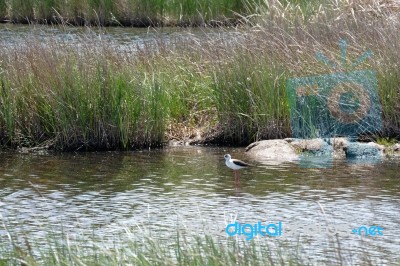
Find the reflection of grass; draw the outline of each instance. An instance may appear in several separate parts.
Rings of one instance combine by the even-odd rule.
[[[288,78],[331,73],[337,71],[326,66],[315,59],[315,51],[321,51],[333,60],[341,56],[337,43],[345,29],[349,36],[348,61],[352,62],[368,48],[379,53],[355,69],[374,69],[378,75],[380,101],[382,105],[384,125],[382,136],[396,137],[400,135],[400,105],[398,55],[400,49],[397,28],[393,26],[396,10],[386,9],[379,16],[360,5],[354,15],[348,10],[349,6],[324,5],[307,20],[298,8],[292,5],[282,6],[276,3],[244,27],[233,30],[219,31],[200,38],[189,34],[183,39],[158,39],[134,50],[114,48],[109,42],[86,36],[80,36],[80,45],[75,47],[67,43],[57,42],[43,43],[39,40],[29,40],[24,43],[0,45],[0,143],[14,147],[41,145],[61,150],[90,149],[124,149],[159,146],[168,138],[185,138],[202,134],[215,143],[227,143],[240,145],[264,138],[280,138],[290,136],[289,107],[284,85]],[[99,1],[106,6],[108,1]]]

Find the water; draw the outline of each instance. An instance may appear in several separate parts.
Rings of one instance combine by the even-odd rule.
[[[148,47],[152,49],[157,49],[161,46],[169,45],[173,47],[175,43],[189,39],[194,42],[199,42],[205,40],[212,40],[215,42],[224,42],[228,44],[246,41],[245,33],[233,29],[197,28],[159,28],[155,29],[151,28],[108,27],[104,28],[90,27],[70,27],[58,26],[36,25],[24,25],[0,24],[0,46],[8,47],[24,45],[28,45],[33,41],[38,41],[46,44],[58,42],[78,47],[92,43],[95,45],[101,41],[107,44],[123,51],[135,51],[139,48]]]
[[[150,30],[146,28],[110,28],[72,27],[37,25],[28,26],[26,25],[0,24],[0,39],[9,44],[17,44],[34,38],[46,42],[62,41],[71,43],[72,44],[78,44],[82,35],[96,36],[105,40],[118,42],[122,44],[141,42],[148,40],[153,40],[157,34],[161,34],[168,35],[174,32],[173,29],[168,28],[165,30],[155,31],[157,30]]]
[[[356,164],[335,160],[329,168],[305,168],[298,162],[255,166],[241,171],[241,183],[236,185],[231,170],[224,165],[223,154],[230,153],[234,156],[249,160],[240,149],[193,147],[179,147],[152,151],[61,154],[29,154],[7,153],[0,154],[0,214],[9,231],[16,236],[27,236],[30,241],[46,241],[49,231],[58,232],[62,230],[69,235],[89,234],[93,232],[104,239],[113,239],[127,228],[133,228],[137,235],[148,233],[167,240],[176,233],[177,228],[183,228],[190,234],[209,233],[222,238],[228,237],[225,231],[226,225],[235,221],[254,224],[258,221],[276,223],[281,220],[284,229],[281,237],[275,237],[270,241],[284,241],[295,246],[298,240],[309,257],[316,259],[326,257],[331,237],[326,229],[338,227],[341,252],[357,261],[366,251],[373,262],[384,263],[399,261],[400,188],[399,173],[400,160],[387,160],[371,165]],[[363,226],[382,226],[383,236],[360,236],[351,233],[351,229]],[[7,231],[2,228],[0,234],[1,241],[7,241]],[[300,227],[294,234],[288,234],[292,226]],[[321,225],[319,233],[316,224]]]

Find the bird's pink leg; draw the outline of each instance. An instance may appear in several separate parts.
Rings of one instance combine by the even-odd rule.
[[[237,185],[239,182],[239,178],[238,171],[236,170],[234,170],[235,182]]]

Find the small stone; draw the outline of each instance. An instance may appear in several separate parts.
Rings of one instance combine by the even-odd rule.
[[[394,145],[393,148],[394,151],[400,151],[400,143],[398,143]]]
[[[350,142],[346,148],[345,149],[346,157],[349,158],[360,158],[377,157],[381,158],[383,154],[384,147],[382,147],[382,145],[377,144],[373,142],[366,143]]]

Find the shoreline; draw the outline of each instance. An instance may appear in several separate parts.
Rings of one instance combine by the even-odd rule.
[[[333,156],[333,158],[364,158],[372,157],[376,158],[395,157],[400,156],[400,142],[393,139],[387,139],[383,138],[376,141],[356,140],[343,137],[331,137],[327,138],[310,138],[306,139],[292,138],[259,140],[244,146],[233,146],[235,145],[208,142],[204,139],[200,138],[195,138],[182,140],[172,139],[167,140],[161,145],[139,149],[122,150],[118,149],[106,150],[88,149],[90,150],[70,150],[62,151],[50,148],[52,146],[42,145],[34,147],[17,147],[13,149],[0,149],[0,151],[5,152],[10,151],[24,154],[50,152],[80,152],[137,151],[155,149],[187,147],[234,147],[243,148],[246,155],[256,160],[262,160],[271,159],[281,161],[286,161],[297,160],[303,156]]]
[[[218,28],[222,27],[223,28],[236,27],[242,25],[246,25],[243,19],[237,18],[225,18],[227,19],[204,21],[192,21],[172,22],[154,21],[134,20],[122,21],[114,22],[110,21],[106,23],[101,23],[94,21],[88,21],[84,20],[80,21],[64,19],[60,20],[43,20],[39,19],[29,20],[0,20],[0,24],[21,25],[32,25],[55,26],[82,27],[92,27],[107,28],[111,27],[130,28],[161,28],[165,27],[178,28],[200,28],[204,27]]]

